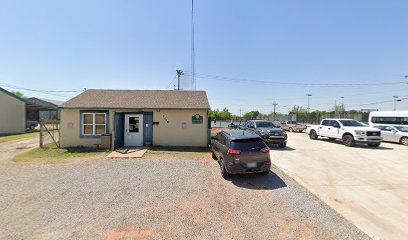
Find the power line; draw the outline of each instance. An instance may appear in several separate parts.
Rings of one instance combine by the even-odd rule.
[[[177,76],[177,74],[175,74],[170,82],[167,86],[166,89],[168,89],[173,83],[174,85],[174,82]]]
[[[55,94],[56,93],[73,93],[82,92],[82,90],[74,90],[70,91],[64,90],[47,90],[33,89],[21,87],[13,85],[6,84],[0,83],[0,86],[9,88],[17,90],[28,91],[33,92],[37,92],[60,97],[70,98],[70,96]]]
[[[359,83],[316,83],[294,82],[283,82],[269,81],[252,79],[240,78],[233,78],[222,76],[217,75],[201,74],[198,73],[194,75],[197,77],[195,78],[210,79],[222,81],[243,82],[257,83],[262,84],[287,85],[299,86],[318,87],[351,87],[364,86],[368,87],[377,86],[398,85],[403,84],[407,84],[407,81],[384,82]],[[190,76],[192,74],[187,74]]]

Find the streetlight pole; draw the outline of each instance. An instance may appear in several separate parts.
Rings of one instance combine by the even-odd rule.
[[[308,114],[310,111],[310,97],[313,95],[309,93],[305,95],[308,97]]]
[[[394,111],[396,111],[396,103],[397,101],[401,101],[401,99],[398,99],[398,96],[393,96],[394,100]]]
[[[275,102],[273,104],[273,121],[275,121],[276,111],[275,113],[276,106],[279,104]]]

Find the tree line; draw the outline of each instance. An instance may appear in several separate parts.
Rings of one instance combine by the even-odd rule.
[[[360,118],[357,120],[363,121],[365,120],[367,113],[364,113],[358,110],[351,110],[347,111],[344,104],[339,104],[332,109],[328,111],[323,110],[316,110],[309,113],[306,108],[299,106],[295,105],[289,110],[287,114],[283,113],[273,113],[273,112],[266,114],[261,113],[257,110],[246,112],[241,117],[237,115],[232,114],[227,107],[221,110],[217,109],[209,111],[209,119],[225,120],[242,121],[252,119],[263,119],[280,121],[291,120],[294,118],[299,122],[307,122],[312,123],[320,121],[323,118],[333,118],[337,117],[346,118]]]

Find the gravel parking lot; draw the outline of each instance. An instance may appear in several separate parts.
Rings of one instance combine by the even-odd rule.
[[[137,239],[141,238],[168,239],[369,239],[366,235],[309,192],[276,168],[267,176],[255,175],[235,177],[228,181],[221,178],[216,161],[211,160],[210,153],[178,152],[150,152],[142,159],[115,160],[105,159],[72,162],[61,164],[8,164],[0,166],[0,239]]]
[[[326,139],[315,141],[309,139],[307,134],[289,133],[288,151],[272,151],[271,155],[276,166],[284,172],[300,183],[341,214],[347,219],[375,239],[406,239],[408,232],[407,224],[408,216],[408,147],[398,144],[383,142],[379,148],[373,148],[363,145],[351,148],[345,146],[339,141],[330,141]]]

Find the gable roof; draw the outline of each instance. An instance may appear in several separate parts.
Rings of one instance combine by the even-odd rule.
[[[58,110],[58,106],[64,102],[55,100],[44,99],[33,97],[26,99],[28,109],[29,108],[32,109],[47,111],[54,110]]]
[[[25,99],[19,97],[12,93],[0,87],[0,91],[5,93],[12,97],[13,97],[25,103],[27,102],[24,100]]]
[[[69,100],[61,105],[59,106],[62,108],[77,108],[100,109],[110,109],[114,108],[131,109],[197,109],[209,110],[210,108],[207,96],[205,91],[186,91],[164,90],[116,90],[94,89],[90,89]]]

